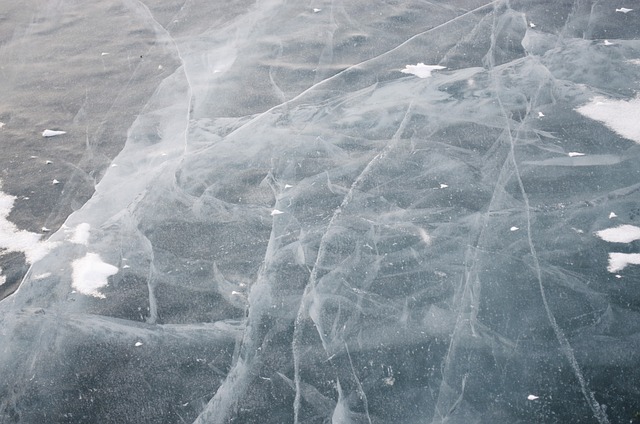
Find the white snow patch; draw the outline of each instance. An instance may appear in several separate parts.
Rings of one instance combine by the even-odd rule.
[[[622,7],[622,8],[615,9],[616,12],[620,12],[625,14],[630,12],[634,10],[632,9],[626,8]]]
[[[80,223],[75,229],[73,235],[70,240],[73,243],[79,244],[88,245],[90,234],[90,224],[86,223]]]
[[[405,69],[400,70],[400,72],[408,74],[412,74],[420,78],[426,78],[431,77],[432,71],[437,70],[446,69],[446,67],[438,65],[426,65],[423,63],[419,63],[415,65],[406,65]]]
[[[322,9],[317,8],[313,8],[313,12],[316,13],[320,12]]]
[[[568,155],[570,157],[574,157],[585,156],[585,154],[584,153],[576,152],[569,152]]]
[[[39,274],[34,276],[33,279],[36,280],[40,280],[48,277],[52,274],[49,272],[44,272],[46,273]]]
[[[99,289],[108,285],[108,277],[117,273],[119,268],[102,261],[99,255],[95,253],[87,253],[84,257],[73,261],[72,265],[73,269],[72,278],[72,287],[82,294],[99,298],[105,298],[104,294],[99,291]]]
[[[535,28],[536,26],[537,25],[532,22],[529,22],[529,26],[532,28]]]
[[[11,222],[7,218],[13,207],[16,197],[0,192],[0,249],[4,249],[9,252],[24,252],[27,262],[31,264],[44,257],[55,244],[48,242],[40,242],[41,235],[24,230],[20,230]]]
[[[143,345],[143,343],[138,341],[139,342],[136,342],[134,346],[137,347],[139,347]]]
[[[616,44],[614,43],[613,43],[608,40],[604,40],[604,45],[606,46],[610,46]]]
[[[619,243],[630,243],[636,240],[640,240],[640,227],[634,226],[629,224],[603,230],[596,232],[596,235],[602,239],[608,242]]]
[[[432,241],[431,237],[430,236],[427,232],[427,231],[422,228],[419,227],[418,230],[421,240],[427,245],[430,245]]]
[[[611,212],[608,217],[610,218],[608,219],[612,219],[617,217],[617,215],[613,212]]]
[[[623,278],[620,274],[616,274],[615,277],[619,279]]]
[[[286,189],[290,188],[294,187],[293,186],[289,184],[285,184],[284,188]]]
[[[0,286],[6,283],[6,277],[2,275],[0,275]],[[0,267],[0,272],[1,274],[2,270]]]
[[[101,55],[102,56],[108,55],[111,53],[106,52],[102,52]]]
[[[624,137],[634,141],[640,144],[640,125],[637,124],[640,113],[640,97],[629,101],[610,99],[602,97],[596,97],[587,104],[576,109],[578,112],[587,117],[601,122],[606,126],[615,132]]]
[[[546,116],[542,113],[544,112],[538,112],[538,117],[541,117],[539,118]]]
[[[515,226],[512,226],[510,229],[510,231],[513,231],[511,232],[519,230],[519,227]]]
[[[42,134],[43,137],[52,137],[60,135],[66,134],[66,131],[62,131],[45,129]]]
[[[447,184],[440,184],[440,189],[444,189],[449,187],[448,186]]]
[[[613,253],[609,253],[609,265],[607,269],[609,272],[614,273],[623,270],[626,266],[631,265],[640,265],[640,253],[619,253],[615,252]]]
[[[53,179],[52,181],[52,185],[56,185],[60,183],[61,182],[56,179]]]
[[[271,216],[280,215],[278,214],[283,214],[284,212],[277,209],[275,209],[271,212]]]
[[[627,62],[635,65],[640,66],[640,59],[630,59],[632,60],[628,60]]]
[[[529,395],[528,395],[527,399],[533,401],[531,400],[535,400],[539,399],[539,396],[538,396],[531,394]]]
[[[0,123],[0,128],[3,128],[5,125],[5,123],[1,122]]]

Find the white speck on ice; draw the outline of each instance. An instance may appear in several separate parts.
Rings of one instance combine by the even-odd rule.
[[[124,265],[123,268],[126,269],[130,268],[130,266],[128,265]]]
[[[33,277],[34,280],[40,280],[48,277],[52,274],[49,272],[44,272],[46,273],[39,274]]]
[[[110,264],[103,262],[99,255],[95,253],[87,253],[84,257],[73,261],[72,266],[73,270],[72,277],[72,287],[82,294],[99,298],[105,298],[104,294],[99,291],[99,289],[108,285],[108,277],[117,273],[118,268]]]
[[[294,187],[293,186],[289,184],[285,184],[284,188],[286,189],[290,188]]]
[[[0,286],[2,286],[6,281],[6,277],[1,275],[0,276]],[[2,271],[0,267],[0,272]]]
[[[622,7],[622,8],[615,9],[616,12],[620,12],[625,14],[629,12],[633,11],[633,9],[630,9]]]
[[[62,131],[45,129],[42,134],[43,137],[52,137],[60,135],[66,134],[66,131]]]
[[[623,278],[622,277],[620,274],[616,274],[615,277],[619,279]]]
[[[613,212],[612,211],[609,215],[609,219],[612,219],[617,217],[617,215]]]
[[[510,231],[513,231],[511,232],[519,230],[519,227],[515,226],[512,226],[510,229]]]
[[[50,160],[47,160],[46,159],[45,164],[51,164],[54,163]]]
[[[446,184],[440,184],[440,189],[448,188],[448,185]]]
[[[136,342],[134,346],[137,347],[139,347],[143,345],[143,343],[138,341],[139,342]]]
[[[61,182],[56,179],[53,179],[52,184],[55,185],[59,184]]]
[[[538,117],[540,117],[540,118],[545,116],[542,112],[538,112]]]
[[[569,152],[568,155],[570,157],[586,156],[585,155],[584,153],[576,152]]]
[[[432,241],[432,240],[429,234],[422,228],[418,228],[418,231],[422,241],[427,245],[430,245]]]
[[[161,70],[163,69],[163,66],[162,65],[158,65],[158,69]]]
[[[277,209],[275,209],[271,212],[271,216],[280,215],[278,214],[282,214],[285,213]]]
[[[526,398],[529,400],[535,400],[539,399],[539,396],[538,396],[531,394]]]
[[[630,243],[636,240],[640,240],[640,227],[634,226],[629,224],[603,230],[596,232],[596,235],[602,239],[608,242],[621,243]]]
[[[622,270],[628,265],[640,265],[640,253],[619,253],[615,252],[613,253],[609,253],[609,265],[607,269],[609,272],[614,273]]]
[[[1,122],[0,123],[0,128],[3,128],[5,125],[5,123]]]
[[[313,8],[313,12],[316,13],[320,12],[322,9],[317,8]]]
[[[628,62],[635,65],[640,66],[640,59],[631,59],[633,60],[628,60]]]
[[[50,230],[50,229],[46,227],[42,227],[41,230],[43,232],[49,232]]]
[[[575,228],[576,227],[571,227],[571,229],[580,234],[582,234],[585,232],[581,229]]]
[[[7,219],[13,207],[16,197],[0,192],[0,249],[4,249],[8,252],[24,252],[27,262],[31,264],[47,255],[51,248],[55,247],[55,243],[47,242],[41,242],[41,234],[33,233],[24,230],[20,230],[11,222]]]
[[[604,45],[606,46],[610,46],[616,44],[614,43],[613,43],[607,40],[604,40]]]
[[[406,65],[405,69],[400,70],[400,72],[408,74],[412,74],[420,78],[426,78],[431,77],[431,73],[435,70],[446,69],[446,67],[438,65],[426,65],[423,63],[419,63],[415,65]]]
[[[594,120],[599,121],[609,128],[623,137],[634,141],[640,144],[640,125],[637,125],[638,116],[640,116],[640,98],[636,98],[630,101],[609,99],[602,97],[596,97],[589,103],[575,110],[583,115]]]
[[[108,55],[111,53],[106,52],[102,52],[101,55],[102,56]]]
[[[69,240],[73,243],[79,244],[88,245],[90,234],[90,224],[86,223],[80,223],[75,229],[72,238]]]
[[[536,26],[533,22],[529,22],[529,26],[532,28],[535,28]]]

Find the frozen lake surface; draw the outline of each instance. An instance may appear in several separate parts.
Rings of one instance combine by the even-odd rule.
[[[619,423],[640,422],[640,6],[634,1],[283,1],[132,0],[92,2],[29,0],[0,5],[0,183],[0,423]]]

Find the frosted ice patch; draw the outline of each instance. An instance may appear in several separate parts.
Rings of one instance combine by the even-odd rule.
[[[616,12],[620,12],[625,14],[630,12],[634,10],[632,9],[627,8],[621,7],[623,8],[619,8],[615,9]]]
[[[529,395],[528,395],[527,399],[530,400],[530,401],[539,399],[539,396],[538,396],[531,394]]]
[[[636,142],[640,144],[640,125],[637,124],[637,119],[640,114],[640,97],[629,101],[610,99],[602,97],[596,97],[587,104],[576,109],[582,115],[600,122],[620,135]]]
[[[60,135],[66,134],[66,131],[62,131],[45,129],[42,134],[43,137],[52,137]]]
[[[108,277],[117,273],[118,268],[110,264],[103,262],[99,255],[94,253],[87,253],[84,257],[73,261],[72,266],[73,270],[72,277],[72,287],[78,292],[82,294],[99,298],[105,298],[105,296],[98,290],[108,285]]]
[[[569,152],[568,155],[570,157],[574,157],[585,156],[585,154],[584,153],[576,152]]]
[[[613,212],[611,212],[608,217],[610,218],[608,219],[612,219],[617,217],[617,215]]]
[[[609,253],[609,264],[607,270],[612,273],[616,272],[621,271],[629,265],[640,265],[640,253],[619,253],[615,252],[613,253]]]
[[[608,242],[621,243],[630,243],[636,240],[640,240],[640,227],[634,226],[629,224],[603,230],[596,232],[596,235],[602,239]]]
[[[27,262],[31,264],[44,257],[55,244],[47,242],[41,242],[41,235],[24,230],[20,230],[11,222],[7,219],[13,207],[16,197],[0,192],[0,249],[4,249],[8,252],[24,252]]]
[[[284,212],[277,209],[275,209],[271,212],[271,216],[279,215],[284,213]]]
[[[80,223],[75,229],[73,235],[70,240],[73,243],[79,244],[88,245],[90,234],[90,224],[86,223]]]
[[[431,77],[432,71],[437,70],[446,69],[446,67],[438,65],[426,65],[423,63],[419,63],[415,65],[406,65],[405,69],[400,70],[400,72],[408,74],[412,74],[420,78],[426,78]]]

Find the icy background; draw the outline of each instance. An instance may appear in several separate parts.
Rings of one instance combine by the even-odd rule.
[[[5,423],[614,423],[631,422],[640,409],[640,5],[634,1],[276,1],[92,1],[8,1],[0,7],[0,93],[0,134],[3,144],[0,208],[1,288],[14,293],[0,302],[0,422]]]

